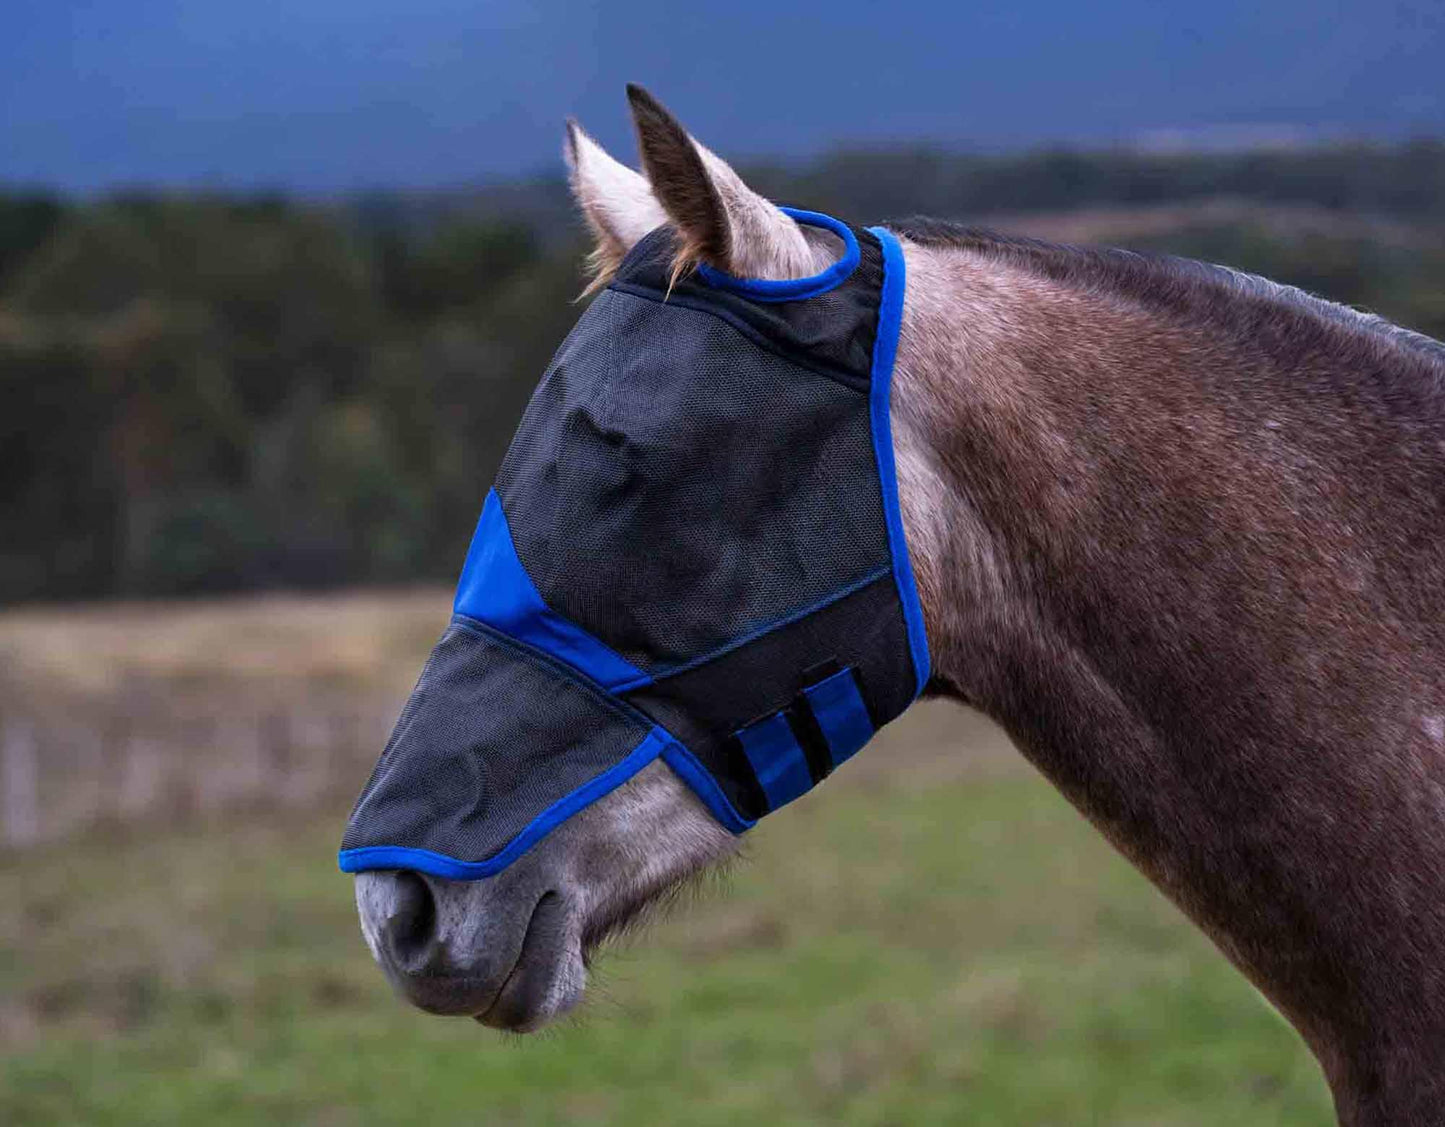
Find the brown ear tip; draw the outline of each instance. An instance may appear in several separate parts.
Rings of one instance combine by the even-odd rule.
[[[565,118],[564,127],[564,156],[569,166],[575,168],[578,162],[579,148],[579,136],[583,133],[580,125],[575,117],[570,115]]]
[[[673,124],[674,119],[669,111],[645,88],[635,83],[628,83],[626,89],[630,106],[635,114]]]

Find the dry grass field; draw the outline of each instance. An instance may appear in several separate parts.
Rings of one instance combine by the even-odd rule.
[[[139,683],[163,687],[170,696],[210,691],[226,695],[238,692],[296,693],[336,687],[363,692],[408,690],[417,672],[409,663],[424,657],[443,629],[450,609],[451,591],[437,587],[398,591],[362,591],[328,595],[265,595],[176,602],[115,602],[73,607],[21,609],[0,614],[0,666],[9,682],[23,685],[29,692],[54,693],[57,699],[104,701]]]
[[[393,593],[355,592],[323,596],[276,595],[179,603],[117,603],[86,607],[13,611],[0,616],[0,847],[49,841],[108,824],[210,817],[221,811],[272,806],[307,807],[354,792],[357,776],[368,768],[449,613],[450,591],[427,588]]]

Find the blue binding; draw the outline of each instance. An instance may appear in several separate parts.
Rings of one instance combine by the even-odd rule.
[[[868,230],[877,237],[881,245],[885,269],[871,369],[870,416],[894,576],[904,616],[915,675],[914,700],[923,691],[931,672],[924,620],[911,565],[898,500],[898,489],[890,417],[891,382],[901,326],[907,272],[899,241],[884,227],[873,227]]]
[[[609,769],[545,808],[497,853],[483,861],[467,862],[425,849],[391,846],[371,846],[339,851],[338,860],[341,871],[352,873],[378,869],[408,869],[447,879],[468,880],[484,878],[495,874],[513,862],[559,824],[618,787],[663,753],[668,744],[676,742],[661,728],[655,726],[629,755]]]
[[[738,812],[711,774],[683,744],[673,739],[663,748],[662,758],[693,791],[724,827],[735,834],[741,834],[755,825],[757,820],[746,818]]]
[[[781,211],[800,224],[824,228],[838,236],[845,245],[845,254],[825,270],[807,278],[782,280],[741,278],[700,263],[696,269],[697,277],[711,287],[740,294],[760,302],[777,302],[801,300],[821,295],[843,283],[857,267],[861,258],[861,252],[855,235],[848,225],[826,214],[781,206]]]

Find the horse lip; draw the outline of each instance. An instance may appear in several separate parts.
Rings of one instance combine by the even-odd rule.
[[[481,985],[479,980],[465,976],[434,976],[420,983],[416,978],[408,978],[402,989],[411,1003],[426,1013],[438,1016],[463,1016],[473,1011],[475,1004],[470,998],[456,996],[458,992],[470,993],[469,988]]]
[[[491,1002],[481,1011],[474,1014],[474,1020],[483,1025],[491,1025],[495,1028],[505,1028],[493,1024],[491,1017],[492,1013],[501,1001],[505,993],[517,974],[519,969],[522,965],[526,942],[525,937],[523,944],[512,967],[493,996]]]
[[[384,941],[373,943],[373,953],[392,985],[413,1005],[427,1013],[439,1016],[474,1016],[487,1013],[495,1007],[521,967],[537,913],[548,894],[535,903],[522,939],[505,974],[499,977],[495,972],[479,973],[476,966],[457,965],[444,948],[434,949],[425,960],[409,960],[401,956],[392,943]]]
[[[494,980],[491,976],[460,973],[408,972],[398,967],[388,957],[381,962],[393,984],[410,1003],[425,1012],[438,1016],[464,1016],[477,1012],[478,996],[490,999],[488,1005],[494,1004],[500,993],[500,989],[489,991],[488,986]],[[503,987],[515,970],[515,964],[503,982]]]
[[[535,905],[515,962],[487,1007],[473,1015],[476,1021],[491,1028],[518,1033],[531,1032],[544,1024],[571,1000],[556,998],[555,987],[567,956],[565,941],[565,914],[562,899],[556,892],[547,892]]]

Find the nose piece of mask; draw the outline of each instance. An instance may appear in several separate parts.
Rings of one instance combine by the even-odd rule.
[[[889,391],[906,283],[902,249],[885,229],[858,230],[825,215],[788,210],[796,221],[830,230],[844,246],[843,257],[814,278],[774,281],[735,278],[706,268],[672,285],[670,231],[659,228],[636,246],[557,352],[534,394],[486,501],[460,580],[452,620],[427,665],[346,827],[339,860],[344,870],[407,868],[460,880],[497,873],[554,827],[659,757],[669,764],[724,825],[738,833],[817,784],[917,697],[928,678],[928,649],[899,512],[889,417]]]

